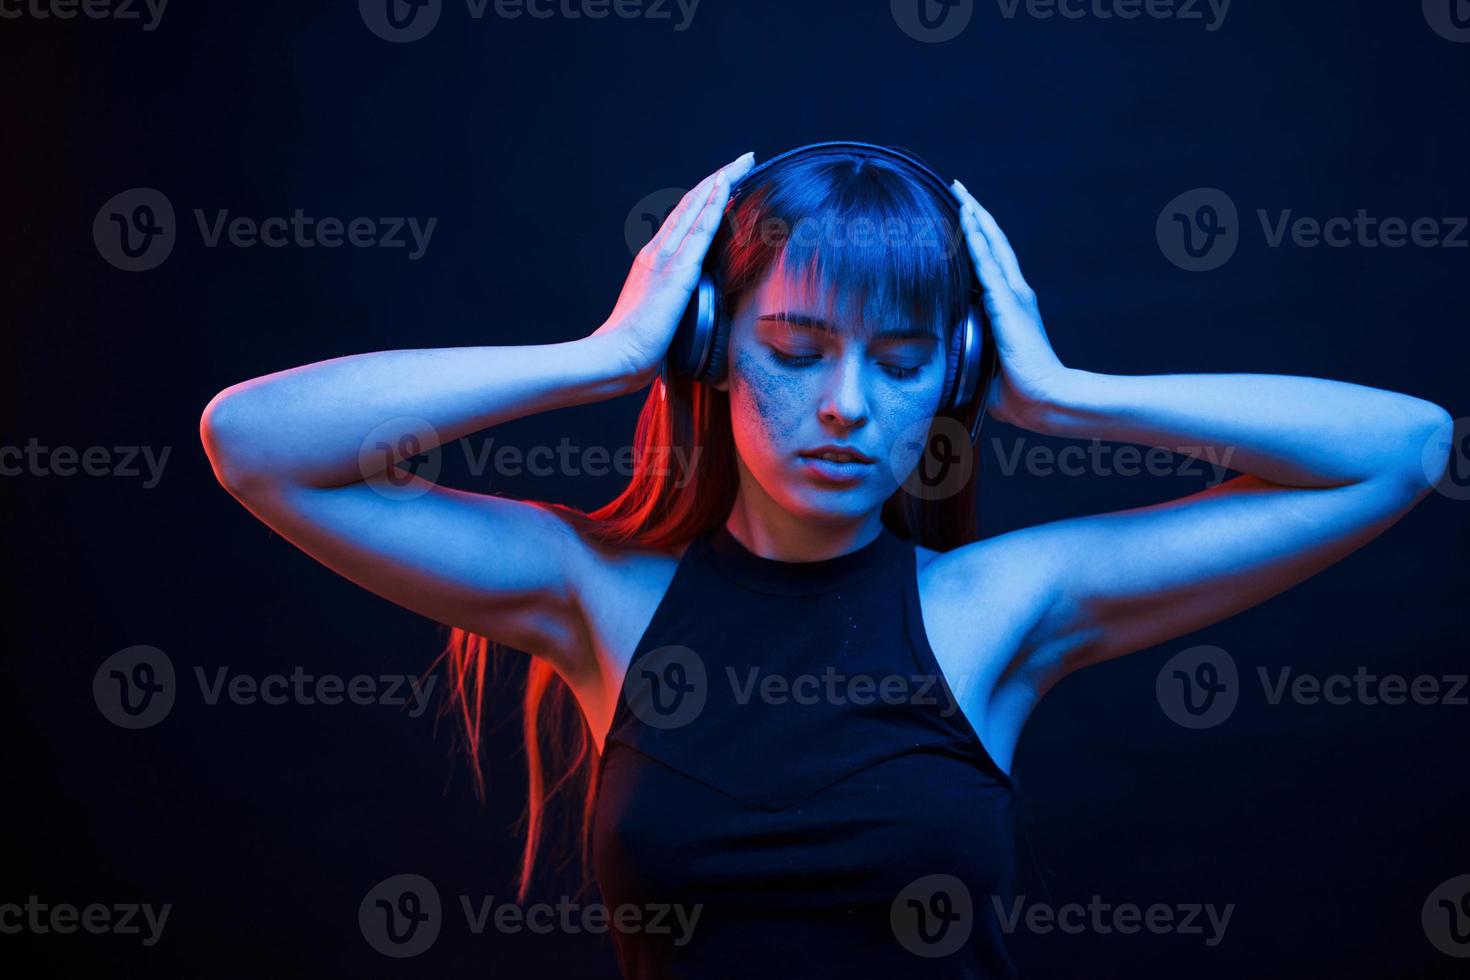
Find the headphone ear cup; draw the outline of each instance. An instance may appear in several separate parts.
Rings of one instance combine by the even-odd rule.
[[[945,375],[941,398],[941,410],[948,410],[959,406],[958,397],[960,393],[955,390],[957,385],[964,356],[965,323],[961,323],[951,330],[946,356]]]
[[[665,354],[665,366],[671,375],[678,378],[699,380],[705,374],[699,369],[705,361],[709,335],[712,331],[717,301],[713,279],[706,272],[700,278]]]
[[[717,304],[710,330],[710,339],[708,361],[701,380],[711,384],[721,381],[726,377],[729,330],[729,323]]]

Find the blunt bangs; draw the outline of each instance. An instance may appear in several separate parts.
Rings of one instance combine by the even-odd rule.
[[[721,289],[731,302],[759,281],[775,262],[784,276],[824,302],[820,310],[806,310],[837,324],[844,334],[864,338],[879,330],[913,327],[946,343],[949,329],[960,320],[969,300],[970,274],[955,204],[936,199],[936,191],[884,159],[846,155],[794,160],[762,175],[757,186],[741,191],[713,247],[720,248]]]

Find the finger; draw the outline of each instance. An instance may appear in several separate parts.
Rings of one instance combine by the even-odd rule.
[[[705,178],[685,196],[666,222],[658,249],[660,255],[673,255],[680,247],[691,226],[715,192],[714,187],[716,180],[722,177],[728,182],[733,174],[738,173],[742,176],[749,170],[749,162],[753,161],[753,153],[747,153],[719,169]]]
[[[982,283],[987,292],[993,295],[1014,296],[1014,291],[994,254],[992,246],[979,223],[978,215],[968,206],[963,206],[961,210],[961,218],[967,243]]]
[[[699,182],[696,186],[686,193],[674,210],[666,220],[658,235],[659,243],[656,247],[659,255],[672,255],[678,248],[690,224],[708,200],[715,182],[724,169],[722,168]]]
[[[707,182],[714,176],[711,175],[694,187],[685,192],[673,210],[669,213],[645,247],[645,253],[655,256],[667,254],[669,240],[694,199],[702,200],[709,190]]]
[[[1021,272],[1018,259],[1007,238],[992,215],[974,197],[960,181],[955,181],[965,201],[974,211],[980,226],[996,258],[1012,287],[1018,294],[1024,296],[1033,293]]]
[[[730,181],[728,168],[722,168],[711,176],[711,182],[707,192],[696,206],[688,208],[680,217],[676,226],[672,231],[668,242],[671,254],[682,250],[692,230],[696,229],[699,223],[716,203],[722,209],[729,195]]]
[[[688,262],[702,263],[724,212],[729,196],[730,182],[724,173],[718,174],[712,190],[672,259],[672,265],[681,268]]]

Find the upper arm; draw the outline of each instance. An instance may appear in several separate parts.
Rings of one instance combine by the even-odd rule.
[[[1060,521],[1010,533],[973,546],[972,562],[1023,569],[1038,583],[1020,658],[1039,692],[1080,667],[1158,644],[1211,624],[1250,607],[1302,581],[1362,546],[1397,521],[1429,488],[1421,481],[1387,474],[1380,479],[1327,488],[1301,488],[1276,485],[1252,476],[1241,476],[1213,488],[1157,505]],[[996,576],[975,575],[976,583]]]
[[[413,493],[388,495],[366,481],[325,489],[266,480],[230,482],[224,485],[254,515],[325,566],[378,595],[439,622],[474,632],[516,649],[548,658],[559,670],[578,670],[585,644],[577,610],[578,581],[591,557],[574,528],[553,510],[540,504],[441,487],[413,476]]]

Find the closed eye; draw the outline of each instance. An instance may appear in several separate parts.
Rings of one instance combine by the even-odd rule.
[[[807,367],[821,359],[821,355],[790,355],[773,348],[772,351],[778,362],[784,365],[798,368]],[[922,365],[912,366],[881,364],[883,370],[896,380],[906,380],[915,377],[922,369]]]

